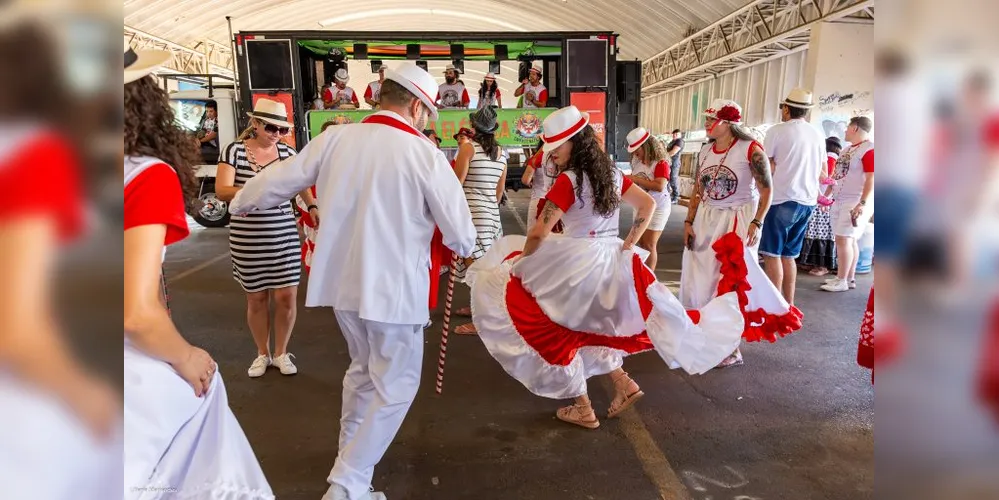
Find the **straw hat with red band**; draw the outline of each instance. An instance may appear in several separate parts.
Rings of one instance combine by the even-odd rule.
[[[544,75],[543,74],[541,66],[537,64],[532,64],[532,66],[529,71],[530,72],[535,72],[540,76]]]
[[[438,121],[438,111],[433,98],[437,93],[439,87],[435,79],[426,71],[414,64],[405,64],[394,70],[390,69],[385,71],[385,79],[393,81],[401,85],[418,98],[430,111],[432,120]]]
[[[632,153],[639,149],[652,135],[644,127],[639,127],[630,131],[626,136],[627,146],[627,152]]]
[[[543,151],[549,153],[583,130],[589,123],[590,118],[588,113],[584,113],[574,106],[569,106],[555,111],[544,120],[543,125],[544,135],[541,137],[544,142]]]

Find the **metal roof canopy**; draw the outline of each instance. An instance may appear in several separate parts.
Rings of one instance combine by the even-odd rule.
[[[808,46],[811,26],[819,22],[843,19],[852,16],[851,22],[873,22],[873,0],[755,0],[643,62],[642,89],[643,99],[710,79],[726,73],[805,50]]]

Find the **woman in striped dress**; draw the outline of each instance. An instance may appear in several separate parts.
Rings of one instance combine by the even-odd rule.
[[[294,375],[297,370],[287,349],[297,312],[297,291],[301,270],[301,244],[290,200],[276,207],[230,218],[230,246],[234,276],[247,294],[247,319],[258,353],[247,372],[250,377],[260,377],[272,363],[285,375]],[[217,197],[224,201],[230,201],[244,184],[265,168],[280,168],[278,161],[296,154],[293,149],[280,141],[290,130],[284,105],[262,98],[256,103],[249,127],[237,141],[224,148],[218,168],[216,182]],[[307,188],[299,194],[309,208],[309,214],[314,218],[319,214],[312,193]],[[273,325],[275,337],[273,356],[270,347],[270,330]],[[274,313],[269,312],[272,298],[275,304]]]
[[[470,114],[470,122],[475,133],[473,140],[461,145],[455,163],[455,171],[462,184],[478,235],[476,246],[471,258],[457,262],[455,278],[464,282],[466,268],[475,260],[482,257],[502,235],[499,205],[504,190],[507,167],[507,154],[498,146],[494,133],[498,127],[496,108],[486,107]],[[470,322],[456,328],[455,332],[459,334],[476,334],[475,325]],[[471,308],[467,307],[457,311],[458,315],[471,317]]]

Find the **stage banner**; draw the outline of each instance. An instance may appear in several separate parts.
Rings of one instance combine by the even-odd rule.
[[[495,133],[498,145],[506,147],[536,146],[540,140],[543,120],[557,108],[525,109],[497,109],[499,127]],[[314,110],[307,113],[310,139],[318,135],[327,124],[336,125],[360,122],[364,118],[376,111],[368,109],[366,110]],[[452,137],[461,127],[469,127],[469,114],[475,110],[462,110],[439,110],[439,121],[429,123],[428,128],[434,129],[442,140],[441,148],[457,148],[457,141]]]
[[[606,144],[605,135],[606,93],[602,92],[572,92],[570,98],[571,104],[583,112],[589,113],[590,119],[590,126],[592,126],[603,150]]]
[[[251,96],[254,108],[259,99],[263,98],[282,103],[285,107],[288,119],[287,121],[294,125],[294,119],[295,115],[294,112],[293,97],[291,93],[284,92],[275,94],[263,93],[255,93]],[[293,131],[282,138],[285,143],[297,150],[294,126],[290,129]]]

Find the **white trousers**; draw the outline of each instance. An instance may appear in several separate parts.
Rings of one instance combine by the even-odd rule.
[[[341,425],[338,456],[327,480],[331,484],[337,484],[346,489],[350,500],[360,499],[369,492],[375,465],[380,461],[399,429],[419,388],[423,353],[423,334],[422,325],[391,324],[362,320],[357,312],[337,311],[335,315],[348,346],[351,362],[344,377]]]

